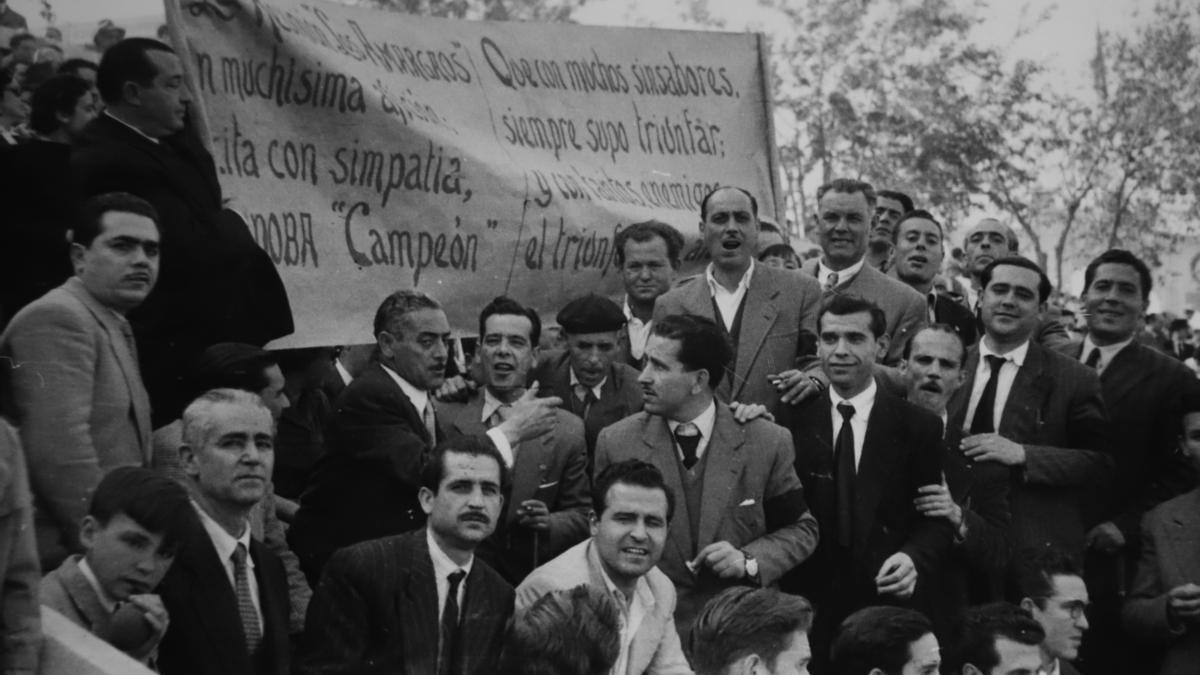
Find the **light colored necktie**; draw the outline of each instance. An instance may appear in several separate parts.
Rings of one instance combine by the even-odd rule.
[[[435,413],[433,401],[430,397],[425,406],[422,415],[422,419],[425,427],[429,435],[431,445],[437,443],[437,430]]]
[[[235,589],[240,617],[246,642],[248,653],[252,655],[257,651],[262,639],[262,632],[257,613],[254,606],[248,579],[248,573],[246,561],[247,553],[246,547],[240,541],[231,556],[234,566]]]

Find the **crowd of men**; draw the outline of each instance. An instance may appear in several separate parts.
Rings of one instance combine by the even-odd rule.
[[[760,219],[755,195],[739,187],[714,188],[698,205],[699,232],[710,261],[697,276],[679,277],[684,236],[658,220],[624,226],[614,242],[625,293],[616,300],[587,292],[554,309],[499,296],[478,311],[478,341],[468,362],[457,362],[442,302],[416,289],[392,292],[372,318],[373,346],[271,352],[261,346],[293,328],[279,276],[223,201],[211,157],[186,124],[189,100],[177,55],[164,43],[135,37],[108,48],[95,75],[103,112],[71,116],[93,89],[71,74],[47,80],[54,94],[33,94],[62,135],[41,134],[59,158],[42,168],[69,177],[70,195],[14,194],[20,249],[6,248],[3,265],[30,271],[6,278],[2,302],[0,462],[0,672],[37,673],[39,604],[55,610],[127,655],[166,675],[279,673],[903,674],[1195,673],[1200,656],[1200,388],[1180,341],[1162,340],[1145,319],[1153,276],[1145,263],[1124,249],[1102,252],[1086,267],[1082,335],[1049,310],[1051,282],[1000,220],[980,220],[962,242],[964,283],[946,271],[947,236],[939,220],[903,194],[849,179],[833,180],[817,192],[818,255],[804,261]],[[0,157],[6,187],[20,178],[18,148]],[[553,312],[563,345],[554,349],[542,312]]]

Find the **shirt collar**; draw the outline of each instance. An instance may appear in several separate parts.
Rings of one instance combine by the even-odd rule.
[[[239,543],[245,546],[248,555],[251,541],[249,522],[245,522],[241,536],[237,537],[232,536],[203,509],[194,499],[191,503],[199,515],[203,526],[213,544],[219,558],[224,564],[231,558]],[[247,555],[246,561],[247,569],[253,569],[254,565],[251,556]]]
[[[335,367],[341,379],[345,385],[349,385],[353,378],[351,374],[339,360],[335,360]]]
[[[835,410],[838,404],[845,402],[854,407],[855,411],[855,416],[866,416],[873,405],[877,392],[877,385],[873,377],[867,388],[849,399],[844,399],[834,390],[830,387],[830,394],[831,402]]]
[[[441,548],[433,537],[432,532],[427,525],[426,530],[427,542],[436,579],[445,579],[451,574],[458,570],[462,570],[468,577],[474,561],[473,554],[466,564],[462,566],[457,565]]]
[[[668,420],[668,427],[673,435],[677,427],[685,422],[689,422],[697,427],[703,439],[711,439],[715,424],[716,408],[715,400],[711,400],[709,404],[698,416],[691,420],[680,421],[672,420]]]
[[[103,114],[126,127],[152,143],[159,144],[160,140],[148,135],[141,130],[129,123],[112,114],[111,111],[105,110]]]
[[[423,413],[428,403],[429,398],[428,393],[413,386],[387,366],[380,364],[385,371],[401,389],[404,394],[410,401],[416,409],[418,413]]]
[[[1004,354],[998,354],[989,348],[985,339],[981,339],[979,343],[980,359],[981,364],[986,365],[985,356],[994,355],[1014,362],[1016,366],[1022,367],[1027,356],[1030,344],[1028,340],[1024,342],[1021,346]]]
[[[481,389],[483,389],[483,402],[480,422],[486,423],[498,409],[504,405],[508,405],[496,398],[486,386]]]
[[[88,582],[96,594],[101,605],[108,613],[112,613],[116,608],[117,601],[109,596],[105,589],[101,586],[98,580],[85,557],[80,557],[78,567],[82,575]]]
[[[1121,342],[1105,346],[1097,346],[1091,339],[1089,334],[1084,339],[1081,354],[1082,358],[1086,360],[1088,356],[1094,348],[1099,349],[1100,353],[1100,365],[1107,365],[1120,351],[1133,342],[1133,337]]]
[[[754,273],[756,264],[755,260],[751,257],[750,264],[740,280],[735,293],[747,289]],[[714,264],[710,262],[706,268],[705,275],[711,294],[715,294],[719,288],[724,289],[716,280],[714,274]]]
[[[599,562],[598,566],[603,580],[609,595],[625,600],[620,606],[622,613],[626,612],[627,608],[635,598],[627,598],[622,591],[618,589],[607,573],[603,563]],[[649,608],[655,604],[653,594],[644,575],[638,577],[634,590],[634,596],[644,607]],[[594,538],[588,545],[595,551]]]
[[[865,254],[859,261],[844,269],[836,272],[838,276],[838,286],[846,284],[858,274],[862,269],[865,263]],[[823,286],[827,277],[835,271],[828,267],[824,261],[824,255],[818,258],[818,280]]]
[[[569,371],[570,385],[573,392],[577,386],[583,386],[577,377],[573,367],[569,367]],[[607,376],[590,389],[598,401],[601,397],[601,393],[603,386],[607,380]]]
[[[636,327],[642,326],[644,322],[635,316],[632,311],[628,302],[628,297],[626,294],[624,301],[623,308],[623,312],[626,318],[627,322]]]

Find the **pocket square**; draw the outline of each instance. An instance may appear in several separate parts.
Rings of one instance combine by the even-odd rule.
[[[755,504],[756,500],[753,498],[748,498],[739,504],[739,506],[750,506]]]
[[[540,484],[537,489],[543,489],[552,487],[558,484],[560,481],[551,481],[551,482]]]

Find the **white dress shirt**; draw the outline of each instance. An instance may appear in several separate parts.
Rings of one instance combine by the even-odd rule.
[[[343,383],[348,386],[354,378],[349,371],[344,366],[339,359],[334,359],[335,367]]]
[[[381,363],[380,365],[399,387],[415,408],[418,414],[424,419],[425,408],[431,404],[428,392],[417,388],[408,382],[387,366]],[[512,447],[504,433],[496,429],[487,430],[487,435],[494,443],[509,467],[511,467],[514,455]]]
[[[212,542],[236,597],[236,581],[234,564],[232,557],[239,543],[245,547],[247,554],[245,559],[247,580],[254,609],[260,626],[263,626],[263,620],[257,580],[254,572],[255,564],[250,554],[251,532],[249,521],[245,522],[241,536],[234,538],[193,500],[192,505],[198,513],[202,524]],[[197,589],[200,593],[204,589]]]
[[[839,403],[845,402],[854,407],[854,415],[850,418],[850,422],[854,437],[854,457],[856,472],[860,462],[870,414],[874,404],[877,392],[877,386],[873,378],[867,388],[850,399],[844,399],[834,390],[830,388],[831,412],[833,424],[833,437],[835,446],[844,421],[842,414],[837,408]]]
[[[1090,335],[1085,337],[1082,348],[1079,361],[1086,364],[1087,360],[1093,349],[1099,349],[1100,353],[1099,361],[1096,366],[1096,372],[1101,373],[1111,362],[1116,355],[1127,346],[1133,342],[1133,337],[1121,342],[1105,346],[1097,346],[1091,341]]]
[[[716,406],[715,401],[709,403],[708,407],[696,417],[691,420],[683,421],[668,420],[668,426],[673,438],[677,427],[686,422],[689,422],[697,427],[701,437],[696,449],[697,460],[701,459],[711,439],[715,424]],[[683,456],[682,451],[675,442],[678,457],[682,460]]]
[[[112,114],[111,111],[105,110],[102,114],[126,127],[147,140],[155,144],[159,144],[160,143],[159,139],[149,136],[141,130],[129,123]]]
[[[610,672],[611,675],[626,675],[632,642],[644,618],[654,604],[654,598],[644,575],[638,578],[631,598],[626,598],[625,594],[614,584],[605,570],[601,565],[601,573],[608,592],[619,610],[620,630],[619,636],[620,642],[618,657]]]
[[[460,583],[457,590],[456,599],[459,610],[459,621],[462,621],[465,596],[465,590],[474,559],[473,554],[465,565],[460,566],[453,562],[436,542],[431,531],[427,526],[426,530],[427,542],[430,553],[437,588],[439,625],[443,614],[450,587],[449,576],[457,570],[463,571],[466,575]]]
[[[727,331],[732,331],[737,312],[747,292],[755,267],[755,261],[751,259],[750,264],[736,288],[732,292],[727,289],[716,280],[713,272],[715,267],[711,262],[706,269],[705,275],[710,291],[711,296],[716,303]]]
[[[836,272],[825,265],[823,255],[818,261],[818,273],[817,277],[823,289],[826,285],[830,275],[836,273],[838,277],[837,287],[840,287],[850,282],[862,269],[865,263],[865,256],[857,262],[846,268]]]
[[[653,321],[643,321],[634,315],[626,297],[623,309],[627,322],[627,331],[630,347],[631,356],[635,359],[641,359],[644,353],[647,342],[652,331]]]
[[[1019,347],[1004,354],[998,354],[989,348],[986,337],[978,343],[980,354],[966,417],[964,418],[965,431],[969,432],[976,413],[976,409],[991,374],[991,367],[986,357],[990,355],[1000,356],[1005,359],[999,370],[993,413],[994,427],[999,431],[1003,411],[1018,371],[1023,365],[1028,353],[1030,344],[1028,340]]]

